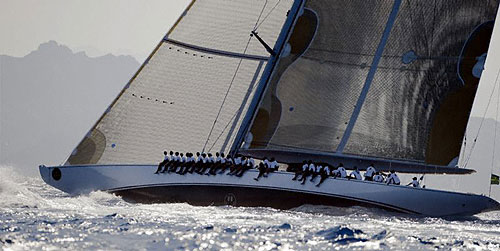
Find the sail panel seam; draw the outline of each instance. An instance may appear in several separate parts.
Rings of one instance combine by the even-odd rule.
[[[269,57],[262,56],[256,55],[245,54],[232,52],[220,50],[203,47],[186,43],[175,40],[168,38],[164,38],[163,41],[174,45],[194,50],[207,53],[223,56],[232,57],[242,59],[256,60],[261,61],[265,61],[269,60]]]

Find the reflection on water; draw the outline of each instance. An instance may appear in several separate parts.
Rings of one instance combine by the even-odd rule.
[[[55,248],[76,249],[171,249],[248,249],[255,248],[265,250],[309,249],[313,250],[332,249],[433,249],[437,248],[454,249],[500,249],[500,212],[487,213],[472,217],[457,219],[449,219],[417,217],[361,207],[341,208],[305,205],[295,209],[286,211],[267,208],[197,207],[184,204],[156,204],[148,205],[128,203],[116,196],[102,192],[95,192],[85,196],[71,197],[45,184],[38,178],[27,178],[16,173],[10,168],[1,167],[0,175],[0,248],[25,249]]]

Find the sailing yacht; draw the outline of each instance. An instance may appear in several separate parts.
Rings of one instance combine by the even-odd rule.
[[[478,136],[494,134],[472,126],[471,112],[487,111],[498,92],[500,65],[491,55],[499,55],[500,34],[497,18],[498,0],[469,1],[459,0],[440,1],[362,0],[194,0],[71,154],[62,166],[39,166],[40,172],[45,182],[65,192],[76,195],[99,190],[114,193],[130,201],[145,203],[178,202],[200,205],[264,206],[287,209],[306,204],[342,206],[360,205],[383,208],[406,213],[433,216],[471,215],[500,208],[500,204],[483,191],[491,188],[490,178],[499,172],[497,164],[473,166],[478,154],[473,149],[484,142]],[[453,179],[458,188],[436,189],[429,183],[425,189],[366,181],[328,178],[319,188],[312,181],[302,184],[292,181],[293,173],[281,170],[257,181],[253,179],[257,174],[253,169],[241,177],[222,175],[209,176],[193,174],[154,174],[164,150],[184,152],[223,152],[257,158],[274,157],[283,165],[294,167],[306,160],[364,170],[373,163],[378,170]],[[485,109],[483,95],[492,93]],[[477,177],[472,185],[466,177]]]

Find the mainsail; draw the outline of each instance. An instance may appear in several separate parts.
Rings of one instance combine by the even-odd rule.
[[[293,1],[289,0],[194,0],[109,108],[76,148],[68,159],[66,164],[130,164],[155,162],[163,149],[183,152],[210,151],[227,151],[233,143],[235,132],[239,127],[250,102],[253,98],[255,87],[261,76],[269,58],[269,54],[259,41],[249,35],[255,30],[269,44],[274,45],[281,30]]]
[[[437,165],[448,165],[457,159],[484,62],[499,1],[495,0],[474,1],[464,0],[434,1],[420,0],[306,0],[304,13],[299,19],[290,39],[291,53],[280,61],[254,119],[250,132],[253,139],[248,152],[255,150],[331,153],[345,155],[392,159]]]

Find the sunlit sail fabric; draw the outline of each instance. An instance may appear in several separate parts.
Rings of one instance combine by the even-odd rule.
[[[294,1],[288,0],[194,0],[180,19],[154,51],[138,72],[98,122],[77,147],[69,158],[66,164],[131,164],[156,162],[161,157],[163,149],[182,152],[211,151],[225,151],[229,149],[255,91],[255,87],[263,72],[269,56],[265,49],[254,37],[250,37],[250,32],[255,29],[268,44],[274,45],[285,21],[287,13]]]
[[[461,0],[440,1],[412,0],[307,0],[305,6],[304,24],[294,30],[290,40],[310,40],[309,44],[290,41],[293,51],[294,43],[304,47],[304,51],[296,49],[299,54],[292,54],[280,62],[281,71],[272,80],[250,131],[253,137],[251,148],[256,149],[310,150],[426,162],[434,164],[446,165],[458,155],[479,78],[478,73],[480,55],[487,52],[489,34],[473,36],[478,27],[494,19],[498,6],[498,0],[475,1]],[[387,40],[381,41],[397,1],[396,15]],[[468,41],[475,39],[483,46],[473,45],[481,51],[466,54]],[[375,57],[380,57],[373,79],[369,82],[367,77]],[[364,101],[357,116],[353,117],[356,105],[361,97]],[[361,92],[367,81],[371,85],[366,96],[360,97]],[[353,120],[352,132],[345,131]],[[381,45],[384,53],[376,53]],[[460,68],[462,64],[467,66],[465,71]],[[314,36],[310,35],[310,30],[314,30]]]

